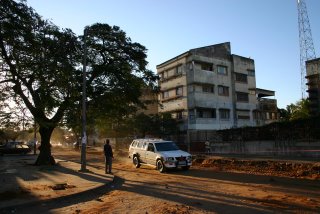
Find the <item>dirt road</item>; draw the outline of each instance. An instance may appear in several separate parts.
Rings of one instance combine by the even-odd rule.
[[[228,172],[224,172],[215,167],[206,167],[194,166],[188,171],[184,171],[176,170],[161,174],[152,167],[143,166],[136,170],[130,160],[124,154],[115,156],[113,168],[115,178],[113,183],[100,190],[99,195],[94,192],[70,198],[68,204],[61,200],[56,200],[50,206],[50,213],[161,213],[173,213],[177,214],[202,213],[272,213],[276,212],[287,213],[319,213],[320,209],[320,184],[319,180],[304,179],[277,177],[262,175],[255,175],[244,173]],[[88,150],[87,159],[87,164],[103,171],[104,169],[102,151]],[[80,153],[72,150],[54,150],[54,157],[79,162],[80,157]],[[28,213],[38,212],[41,211],[41,204],[27,207]]]

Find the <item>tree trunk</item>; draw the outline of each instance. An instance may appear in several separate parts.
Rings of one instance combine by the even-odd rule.
[[[54,129],[54,127],[44,127],[40,126],[39,131],[41,138],[41,144],[39,148],[40,152],[35,163],[35,165],[55,165],[55,161],[52,155],[51,154],[51,146],[50,141],[51,135]]]

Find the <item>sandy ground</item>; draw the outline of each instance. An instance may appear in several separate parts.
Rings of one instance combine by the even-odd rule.
[[[47,206],[43,207],[41,203],[29,205],[22,213],[120,213],[158,213],[162,214],[171,213],[178,214],[201,213],[320,213],[320,184],[318,163],[263,160],[245,160],[237,158],[205,157],[199,157],[194,160],[194,164],[189,171],[173,170],[164,173],[160,173],[152,167],[146,166],[136,169],[125,152],[116,152],[113,167],[114,181],[98,191],[93,191],[69,197],[68,200],[62,199],[47,202]],[[104,171],[104,157],[101,151],[87,149],[87,165],[99,171]],[[53,148],[54,158],[77,162],[80,160],[80,152],[70,149]],[[39,188],[35,185],[29,188]]]
[[[197,213],[272,213],[276,212],[293,213],[320,213],[320,193],[319,170],[316,163],[311,164],[312,173],[307,172],[309,166],[304,168],[296,160],[296,173],[292,172],[289,161],[284,163],[288,166],[285,170],[283,161],[267,161],[271,167],[263,167],[266,163],[246,160],[241,164],[243,160],[227,158],[225,162],[220,158],[205,158],[200,162],[200,158],[194,161],[195,165],[188,171],[176,170],[161,174],[152,167],[144,166],[138,169],[134,168],[131,160],[126,157],[125,152],[115,157],[113,169],[115,177],[114,182],[110,187],[110,191],[98,198],[86,202],[52,210],[53,213],[172,213],[180,214]],[[96,151],[88,151],[88,163],[103,171],[103,155]],[[58,151],[55,155],[77,160],[79,153]],[[290,173],[284,173],[287,168]]]

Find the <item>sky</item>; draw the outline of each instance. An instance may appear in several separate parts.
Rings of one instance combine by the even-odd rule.
[[[96,23],[104,23],[119,26],[133,42],[137,42],[145,46],[148,50],[147,54],[148,68],[156,73],[156,66],[174,57],[191,49],[211,45],[227,42],[231,42],[231,53],[255,60],[256,87],[275,91],[275,98],[279,108],[284,108],[291,103],[295,103],[302,98],[298,20],[297,0],[27,0],[27,4],[44,18],[48,19],[61,28],[70,28],[76,35],[82,35],[84,27]],[[320,53],[320,27],[317,22],[320,18],[319,7],[320,9],[320,0],[306,0],[315,51],[318,58]]]

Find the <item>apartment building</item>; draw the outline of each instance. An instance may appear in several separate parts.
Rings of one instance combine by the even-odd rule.
[[[307,84],[308,88],[307,91],[309,95],[308,98],[310,102],[310,111],[311,115],[315,116],[320,115],[320,58],[319,58],[307,61],[306,62],[306,74]]]
[[[180,130],[216,130],[247,126],[252,126],[263,125],[277,119],[277,104],[275,99],[268,99],[267,97],[274,96],[274,91],[260,89],[256,87],[256,78],[254,60],[249,58],[231,54],[231,47],[229,42],[210,46],[192,49],[156,66],[160,78],[159,84],[161,92],[159,96],[160,105],[159,112],[170,112],[176,119],[180,121]]]

